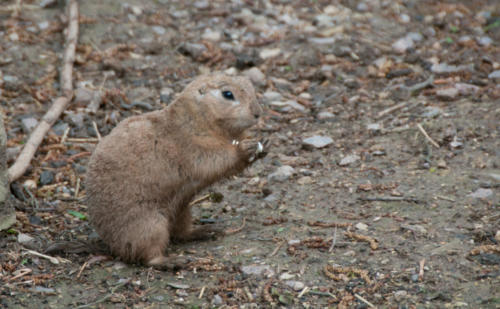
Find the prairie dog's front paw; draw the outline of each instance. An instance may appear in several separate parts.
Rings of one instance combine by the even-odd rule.
[[[258,159],[264,157],[267,153],[266,149],[268,145],[268,140],[262,142],[258,140],[254,139],[246,139],[241,141],[233,141],[233,145],[237,145],[239,150],[248,161],[248,162],[252,163]]]

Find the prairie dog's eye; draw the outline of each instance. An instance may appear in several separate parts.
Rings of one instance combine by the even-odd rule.
[[[230,91],[224,91],[223,90],[222,95],[225,99],[231,100],[234,100],[235,99],[233,93]]]

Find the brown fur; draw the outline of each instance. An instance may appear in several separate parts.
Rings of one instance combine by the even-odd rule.
[[[164,253],[171,239],[186,240],[201,239],[207,237],[211,227],[203,226],[193,229],[189,203],[197,192],[217,181],[240,172],[247,166],[257,147],[256,141],[247,139],[234,146],[233,141],[244,138],[245,130],[254,125],[261,111],[252,84],[245,78],[215,74],[200,77],[190,83],[175,101],[164,109],[125,119],[107,136],[99,143],[89,161],[86,187],[87,191],[87,201],[91,222],[104,242],[109,245],[113,253],[128,262],[140,262],[154,266],[166,266],[169,261]],[[234,102],[222,97],[221,91],[231,91],[234,95]]]

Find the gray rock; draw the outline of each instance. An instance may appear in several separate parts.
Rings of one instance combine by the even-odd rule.
[[[489,80],[490,79],[500,79],[500,70],[496,70],[492,72],[488,75]]]
[[[202,35],[202,39],[210,41],[216,42],[221,40],[222,35],[219,31],[215,31],[210,29],[206,29],[204,33]]]
[[[7,162],[9,162],[15,159],[21,151],[22,150],[22,146],[16,146],[14,147],[10,147],[6,149],[6,154]]]
[[[25,133],[29,133],[38,125],[38,121],[36,118],[32,117],[26,117],[21,120],[22,124],[22,128]]]
[[[317,114],[317,119],[322,120],[330,119],[335,118],[335,115],[333,113],[326,111],[324,111]]]
[[[335,43],[336,39],[335,37],[310,37],[312,38],[308,38],[308,41],[313,44],[320,45],[332,45]]]
[[[39,178],[40,183],[42,186],[51,184],[54,180],[54,174],[52,171],[44,170],[40,175],[40,180]]]
[[[254,84],[258,86],[262,86],[266,84],[266,77],[257,67],[253,67],[248,70],[244,71],[243,74],[244,75],[250,79]]]
[[[282,96],[279,92],[269,91],[265,91],[267,92],[263,93],[263,98],[265,102],[268,102],[277,101],[281,100]]]
[[[318,148],[322,148],[327,146],[333,143],[333,139],[327,136],[321,136],[318,135],[307,138],[306,137],[303,141],[304,146],[309,147]]]
[[[293,175],[295,171],[294,168],[288,165],[284,165],[280,167],[275,171],[275,172],[269,175],[268,176],[268,180],[271,181],[278,181],[276,182],[284,181],[288,179]]]
[[[47,21],[43,21],[39,23],[38,24],[38,28],[43,31],[44,30],[48,29],[48,28],[50,25],[51,24]]]
[[[217,306],[221,306],[223,303],[223,299],[217,294],[215,294],[211,302],[213,304],[211,305]]]
[[[479,91],[480,89],[478,86],[470,84],[464,83],[456,83],[454,86],[459,92],[462,95],[468,95],[473,94]]]
[[[242,265],[241,270],[244,274],[248,276],[252,275],[259,276],[264,276],[269,278],[273,276],[274,276],[275,273],[271,267],[267,265],[246,265],[248,266],[243,266]]]
[[[207,51],[207,48],[202,44],[196,44],[190,43],[186,42],[188,43],[181,44],[178,50],[182,53],[187,54],[194,58],[198,58],[198,57],[202,56],[203,53]]]
[[[84,115],[85,114],[81,113],[76,114],[72,112],[68,112],[67,114],[72,124],[78,128],[82,128],[84,125]]]
[[[490,189],[482,188],[480,188],[475,191],[469,194],[468,197],[477,198],[486,198],[492,195],[493,195],[493,191]]]
[[[51,288],[47,288],[42,286],[36,286],[30,290],[37,293],[51,293],[51,294],[55,293],[55,289]]]
[[[264,60],[278,56],[280,53],[281,55],[281,50],[278,48],[274,48],[270,49],[262,49],[260,53],[259,54],[260,58],[261,58]]]
[[[348,155],[343,158],[342,159],[339,163],[340,166],[347,166],[361,159],[360,158],[358,155],[352,154],[354,155]]]
[[[84,88],[77,88],[74,93],[75,97],[74,98],[75,103],[79,103],[88,104],[93,99],[94,95],[94,91],[90,90],[92,89]]]
[[[453,65],[449,65],[445,63],[438,63],[432,65],[431,70],[434,73],[451,73],[463,71],[469,71],[473,70],[473,64],[462,65],[458,66]]]
[[[168,87],[165,87],[160,90],[160,101],[163,103],[169,103],[172,99],[173,93],[174,95],[174,91],[173,89]]]
[[[490,37],[486,36],[484,36],[477,39],[478,44],[482,46],[486,46],[486,47],[491,45],[493,42],[493,41]]]
[[[160,26],[152,26],[151,29],[155,33],[159,35],[164,35],[167,31],[164,27]]]
[[[404,299],[407,295],[408,294],[407,291],[403,290],[399,290],[399,291],[394,292],[394,296],[396,300],[396,301],[400,301]]]
[[[436,94],[438,98],[446,100],[452,100],[456,99],[459,95],[460,94],[459,90],[453,87],[449,87],[451,88],[440,89],[436,91]]]
[[[423,113],[421,115],[422,117],[427,118],[434,118],[438,116],[443,113],[442,109],[438,107],[430,106],[429,106],[425,108]]]
[[[381,124],[377,123],[372,123],[367,125],[367,129],[372,132],[380,132],[382,128]]]
[[[44,8],[48,8],[56,6],[58,1],[56,0],[42,0],[40,3],[40,7]]]
[[[414,47],[416,45],[415,44],[412,38],[407,36],[404,37],[399,39],[392,44],[392,48],[397,52],[400,53],[404,53],[409,49]]]
[[[17,236],[17,242],[23,245],[29,245],[34,243],[36,239],[27,234],[21,233],[20,232]]]
[[[293,290],[297,291],[301,291],[305,286],[305,284],[304,283],[299,281],[289,280],[284,283],[293,289]]]
[[[58,123],[52,127],[52,130],[56,135],[61,136],[62,136],[69,126],[66,122],[60,122]]]

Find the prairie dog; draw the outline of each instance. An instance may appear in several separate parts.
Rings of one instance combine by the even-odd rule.
[[[256,123],[262,111],[250,81],[243,77],[235,77],[218,73],[199,77],[189,84],[174,102],[164,109],[128,118],[119,123],[97,146],[89,161],[86,184],[88,209],[91,223],[113,254],[128,262],[137,262],[156,267],[172,267],[165,251],[171,239],[184,241],[207,238],[213,230],[210,225],[193,228],[189,203],[197,192],[219,180],[239,173],[256,159],[256,154],[263,149],[257,140],[245,139],[245,131]]]

